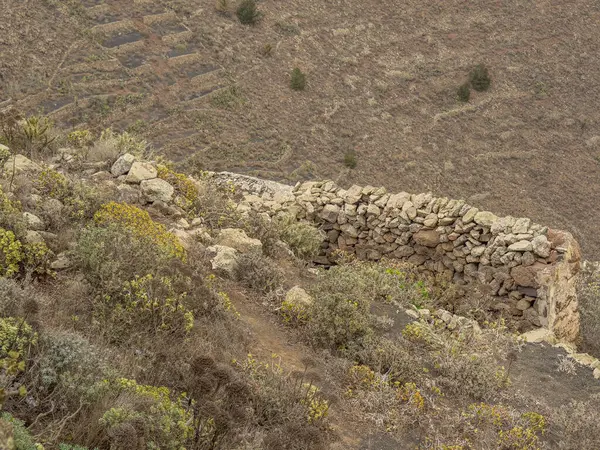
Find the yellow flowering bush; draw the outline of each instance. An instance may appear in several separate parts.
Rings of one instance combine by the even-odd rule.
[[[470,423],[471,427],[472,440],[476,442],[480,439],[495,440],[496,448],[504,449],[535,450],[539,449],[541,444],[540,437],[545,433],[546,425],[545,417],[535,412],[529,412],[520,414],[510,408],[499,405],[491,405],[484,403],[470,404],[464,416]]]
[[[20,202],[15,200],[11,200],[3,190],[0,184],[0,226],[11,230],[15,232],[20,233],[25,231],[25,224],[22,215],[22,208]]]
[[[67,136],[67,142],[74,147],[81,148],[86,147],[92,144],[93,140],[92,133],[88,130],[77,130],[70,132]]]
[[[307,419],[309,423],[314,423],[324,419],[327,417],[329,409],[329,403],[319,395],[320,389],[315,385],[308,383],[304,383],[302,388],[307,390],[305,396],[301,401],[301,403],[308,407],[308,412]]]
[[[69,182],[67,178],[62,174],[52,169],[47,168],[41,171],[34,183],[36,187],[42,195],[63,201],[70,193]]]
[[[136,432],[141,425],[146,444],[148,449],[183,450],[190,448],[187,444],[194,434],[193,409],[189,407],[187,398],[185,394],[175,395],[166,387],[161,387],[138,384],[135,380],[123,378],[113,380],[105,380],[104,385],[111,396],[118,395],[118,399],[113,404],[118,405],[107,410],[100,419],[100,424],[109,430],[118,428],[125,429],[122,425],[135,424]]]
[[[185,261],[186,257],[185,251],[178,238],[173,234],[167,231],[163,225],[153,221],[147,211],[126,203],[109,202],[101,206],[94,216],[95,223],[102,226],[112,224],[117,224],[132,232],[137,237],[141,239],[146,240],[157,246],[169,256]]]
[[[175,189],[176,194],[175,203],[184,210],[190,213],[196,213],[199,192],[197,187],[186,174],[176,172],[167,166],[162,164],[157,166],[158,177],[170,183]]]
[[[24,260],[23,246],[21,242],[16,238],[14,232],[0,228],[0,276],[11,277],[19,272],[20,264]]]
[[[169,277],[156,277],[149,274],[126,282],[120,294],[111,296],[107,295],[104,299],[104,306],[101,310],[101,317],[109,320],[121,330],[111,330],[112,334],[129,334],[133,331],[142,330],[152,333],[162,333],[184,335],[190,332],[194,324],[194,314],[185,305],[187,293],[175,291],[174,280]]]
[[[15,380],[19,374],[25,370],[26,358],[30,348],[37,344],[37,335],[30,326],[21,318],[8,317],[6,318],[0,318],[0,410],[6,397],[16,395],[24,396],[27,391],[24,385],[15,386]]]

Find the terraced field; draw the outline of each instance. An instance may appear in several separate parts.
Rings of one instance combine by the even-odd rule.
[[[0,24],[0,108],[12,105],[30,112],[45,112],[61,126],[98,130],[108,126],[140,133],[158,150],[184,166],[198,165],[208,169],[242,172],[290,182],[308,178],[333,178],[340,184],[385,185],[389,190],[419,192],[431,190],[437,195],[468,199],[471,204],[505,215],[525,216],[575,233],[587,257],[600,259],[600,241],[597,237],[598,210],[593,206],[600,195],[600,94],[598,50],[600,5],[581,0],[528,2],[520,0],[434,2],[383,0],[366,4],[359,0],[259,2],[262,18],[256,26],[240,25],[234,12],[238,2],[205,0],[3,0],[4,21]],[[473,92],[469,103],[458,102],[455,92],[477,62],[489,66],[493,84],[489,92]],[[298,93],[289,88],[289,72],[296,66],[308,74],[308,89]],[[355,152],[358,165],[352,170],[344,166],[344,156]]]

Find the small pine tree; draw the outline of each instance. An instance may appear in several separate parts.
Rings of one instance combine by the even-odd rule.
[[[298,68],[294,68],[292,72],[291,73],[291,78],[290,85],[293,90],[304,90],[306,83],[306,77],[304,73]]]
[[[461,102],[468,102],[470,98],[470,88],[468,83],[464,83],[459,87],[457,92],[458,98]]]
[[[473,88],[474,89],[479,92],[488,90],[490,86],[491,81],[487,67],[483,64],[479,64],[471,71],[470,76],[470,81]]]
[[[251,25],[255,24],[262,14],[257,10],[256,0],[243,0],[237,9],[236,13],[238,18],[241,23],[247,25]]]

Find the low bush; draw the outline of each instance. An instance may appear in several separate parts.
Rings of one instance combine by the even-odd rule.
[[[464,83],[458,88],[457,93],[458,99],[462,102],[466,103],[470,100],[470,96],[471,92],[470,91],[470,87],[468,83]]]
[[[186,398],[171,392],[167,387],[158,387],[138,384],[135,380],[120,378],[113,380],[107,380],[105,384],[115,406],[105,411],[100,420],[105,432],[106,439],[110,444],[111,448],[138,448],[144,443],[147,448],[157,448],[169,450],[179,450],[186,447],[186,442],[192,438],[194,430],[192,422],[193,417]]]
[[[349,298],[342,293],[336,294],[326,294],[316,297],[309,310],[308,335],[314,346],[332,349],[344,355],[350,356],[368,344],[373,335],[372,322],[369,309],[370,303],[360,299]]]
[[[346,152],[344,156],[344,165],[349,168],[352,169],[356,168],[357,164],[357,156],[355,151],[351,150],[351,151]]]
[[[236,279],[240,281],[245,285],[263,294],[267,294],[280,288],[283,282],[283,277],[280,270],[274,261],[261,254],[242,254],[238,261],[236,269]]]
[[[95,303],[95,316],[107,338],[116,343],[129,342],[133,339],[141,342],[137,345],[143,345],[143,341],[150,336],[156,338],[168,336],[173,337],[183,337],[192,329],[194,322],[194,316],[192,311],[186,307],[186,301],[187,293],[178,287],[179,281],[167,276],[156,277],[150,274],[141,277],[137,277],[125,283],[121,292],[104,296],[102,300]],[[189,286],[191,280],[182,280],[184,285]]]
[[[27,284],[23,285],[12,278],[0,277],[0,317],[23,317],[27,320],[34,317],[38,311],[38,306],[36,300],[36,296],[31,285]]]
[[[551,421],[551,425],[557,427],[558,443],[557,448],[563,450],[573,449],[590,450],[596,450],[598,447],[598,438],[600,431],[600,422],[598,414],[600,403],[600,394],[594,394],[584,401],[572,401],[569,405],[565,405],[557,409]]]
[[[130,153],[141,159],[146,155],[148,147],[148,143],[127,132],[117,133],[110,128],[104,130],[95,142],[93,146],[89,147],[86,156],[87,161],[98,162],[115,161],[119,155],[126,153]]]
[[[82,230],[74,250],[74,257],[85,277],[93,288],[109,295],[120,292],[125,282],[150,273],[156,273],[167,265],[171,259],[159,247],[152,245],[134,235],[131,231],[116,224],[110,224],[105,227],[88,226]]]
[[[0,227],[10,230],[19,236],[21,236],[25,233],[26,227],[22,214],[22,207],[20,202],[14,199],[11,199],[7,193],[3,189],[1,184],[0,187]]]
[[[236,14],[240,22],[241,23],[247,25],[254,25],[258,21],[261,16],[261,14],[258,10],[255,0],[242,0],[236,11]]]
[[[34,155],[39,155],[53,150],[53,144],[57,137],[53,129],[53,124],[47,117],[39,116],[24,116],[13,110],[0,113],[0,143],[5,144],[11,148],[13,152],[27,154],[30,158]]]
[[[488,68],[483,64],[478,64],[480,65],[475,66],[470,73],[469,78],[472,87],[477,91],[484,91],[488,90],[491,84],[491,80],[489,74]]]
[[[14,417],[8,413],[4,412],[0,414],[0,426],[2,421],[11,425],[12,431],[12,446],[2,446],[3,442],[0,438],[0,448],[8,450],[39,450],[44,448],[40,444],[36,442],[23,421]]]
[[[293,90],[300,91],[305,89],[306,83],[306,75],[298,68],[294,68],[291,73],[290,78],[290,86]]]
[[[322,234],[316,227],[309,223],[305,222],[299,222],[291,217],[287,216],[277,220],[277,227],[279,230],[280,239],[288,245],[292,251],[299,259],[310,260],[318,255],[324,238]]]
[[[32,328],[24,319],[20,318],[7,317],[0,319],[0,410],[7,399],[18,396],[23,396],[27,394],[27,388],[20,382],[19,375],[25,370],[28,356],[33,347],[37,344],[38,338],[37,333]]]
[[[172,169],[165,165],[158,165],[157,169],[158,177],[170,183],[175,189],[175,196],[174,200],[175,204],[183,209],[191,215],[196,215],[201,212],[196,210],[199,205],[199,193],[198,188],[194,182],[185,174],[176,172]]]
[[[98,226],[116,225],[124,228],[130,232],[138,239],[142,241],[146,241],[149,246],[153,245],[157,247],[169,257],[173,257],[181,260],[185,260],[185,250],[177,237],[173,234],[167,231],[163,225],[153,221],[147,211],[130,204],[124,203],[110,202],[105,204],[98,210],[94,216],[94,221]]]

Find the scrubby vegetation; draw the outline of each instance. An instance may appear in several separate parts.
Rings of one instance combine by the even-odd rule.
[[[321,269],[311,264],[320,251],[323,232],[282,212],[271,215],[241,208],[242,195],[229,185],[215,184],[201,171],[193,179],[164,161],[156,165],[158,178],[173,186],[173,198],[168,205],[124,202],[115,181],[88,177],[78,165],[64,162],[50,168],[45,160],[37,158],[38,170],[16,176],[3,173],[0,181],[0,447],[20,449],[100,450],[109,449],[324,449],[348,432],[383,433],[419,449],[537,449],[555,443],[561,448],[597,448],[595,417],[596,397],[555,410],[532,401],[513,386],[514,368],[524,343],[507,329],[503,321],[483,311],[480,300],[469,300],[446,280],[426,277],[411,266],[393,261],[365,262],[340,252],[335,266]],[[143,154],[143,145],[127,136],[106,131],[92,140],[89,133],[71,131],[56,138],[82,150],[118,141],[103,167],[109,168],[122,153]],[[584,283],[582,309],[584,345],[594,350],[597,282],[591,273]],[[251,241],[232,242],[224,262],[234,264],[229,271],[219,271],[209,246],[218,247],[222,229],[234,227]],[[446,321],[438,307],[466,316]],[[11,151],[29,148],[13,139]]]
[[[291,73],[290,86],[292,89],[297,91],[304,90],[306,85],[306,75],[298,68],[294,68]]]

